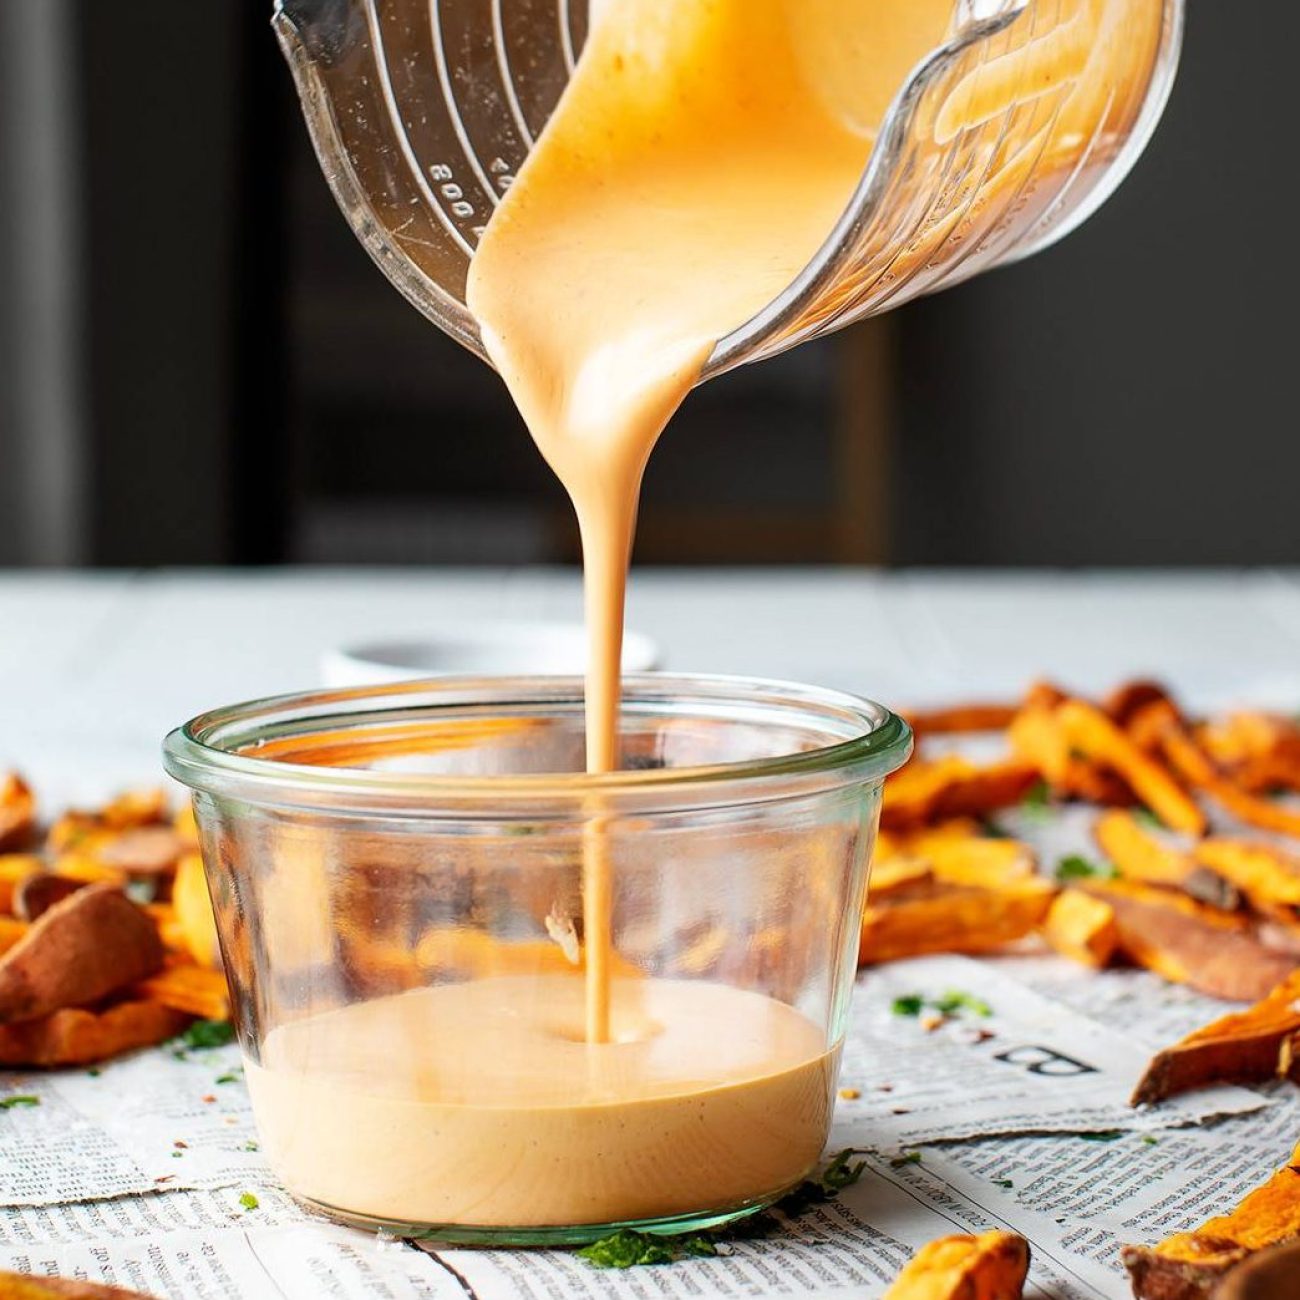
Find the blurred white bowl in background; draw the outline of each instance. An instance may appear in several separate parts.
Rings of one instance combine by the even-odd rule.
[[[583,675],[587,662],[587,635],[582,625],[535,622],[488,622],[464,624],[424,640],[375,641],[337,648],[322,655],[320,674],[326,687],[343,688],[446,675]],[[650,638],[630,630],[625,634],[622,663],[626,673],[644,672],[660,667],[660,649]]]

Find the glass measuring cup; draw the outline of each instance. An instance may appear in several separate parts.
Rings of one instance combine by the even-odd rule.
[[[1080,224],[1116,189],[1150,138],[1170,92],[1181,42],[1184,0],[953,0],[951,18],[898,67],[898,93],[864,129],[875,133],[875,149],[850,205],[814,260],[767,309],[719,342],[702,376],[708,378],[1042,249]],[[277,0],[273,22],[294,75],[321,165],[354,231],[393,283],[428,318],[486,360],[478,328],[465,306],[466,277],[479,237],[559,100],[602,0]]]
[[[826,1143],[858,951],[860,921],[884,781],[911,753],[909,727],[882,707],[837,692],[739,679],[645,675],[627,681],[621,772],[584,775],[583,685],[578,678],[450,679],[284,697],[219,710],[189,722],[164,742],[167,772],[191,787],[241,1046],[263,1149],[290,1191],[337,1218],[445,1241],[526,1245],[580,1243],[621,1227],[691,1230],[724,1223],[767,1205],[809,1174]],[[584,840],[593,792],[599,793],[612,872],[612,934],[616,965],[615,1040],[592,1051],[583,1038],[577,932]],[[720,1041],[757,1053],[744,1080],[718,1051]],[[449,1033],[443,1010],[472,998],[470,1029]],[[686,1053],[674,1035],[695,1022],[701,1032]],[[632,1106],[623,1092],[632,1076],[643,1084]],[[745,1032],[723,1033],[738,1016]]]

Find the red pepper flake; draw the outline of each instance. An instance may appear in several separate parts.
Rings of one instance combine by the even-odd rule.
[[[213,1094],[205,1094],[200,1099],[203,1103],[208,1104],[215,1103],[217,1099]]]
[[[188,1143],[182,1140],[174,1140],[173,1146],[179,1149],[184,1149],[188,1148]]]

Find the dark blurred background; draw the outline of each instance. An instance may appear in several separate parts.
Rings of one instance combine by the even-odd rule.
[[[495,376],[417,316],[374,268],[338,213],[315,162],[268,20],[270,3],[59,0],[0,0],[0,564],[509,563],[574,559],[576,540],[562,494],[538,458]],[[1300,448],[1295,413],[1294,62],[1300,43],[1300,9],[1288,0],[1191,0],[1184,63],[1166,118],[1131,179],[1090,224],[1045,255],[703,388],[667,435],[649,473],[637,559],[661,563],[885,563],[899,565],[1115,565],[1300,563]]]

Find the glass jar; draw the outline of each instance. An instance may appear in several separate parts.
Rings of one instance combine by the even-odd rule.
[[[910,754],[908,726],[880,706],[832,692],[739,679],[645,676],[626,681],[620,772],[583,775],[583,687],[578,679],[450,679],[286,697],[210,712],[172,733],[165,743],[166,770],[191,788],[256,1119],[269,1160],[295,1196],[345,1221],[460,1243],[560,1244],[587,1240],[618,1227],[675,1230],[719,1224],[769,1205],[815,1167],[829,1129],[883,779]],[[608,982],[610,1041],[589,1042],[584,1010],[598,976]],[[594,874],[605,879],[604,931],[594,928],[590,890]],[[593,961],[598,931],[608,935],[603,962]]]

